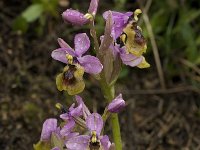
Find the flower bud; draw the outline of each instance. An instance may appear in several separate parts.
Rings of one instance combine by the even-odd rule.
[[[107,110],[112,113],[117,113],[122,110],[125,106],[125,102],[122,97],[122,94],[118,94],[120,95],[118,96],[108,105]]]
[[[62,18],[63,16],[64,21],[69,22],[74,25],[82,26],[83,25],[87,23],[88,21],[88,19],[83,16],[85,15],[76,10],[71,9],[67,9],[66,11],[62,13]]]

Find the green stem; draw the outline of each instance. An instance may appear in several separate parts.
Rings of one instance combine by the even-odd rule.
[[[122,150],[122,142],[121,138],[120,127],[119,123],[118,116],[117,114],[112,114],[111,117],[110,121],[112,126],[113,137],[116,149],[117,150]],[[115,89],[113,85],[109,86],[105,81],[106,80],[101,79],[100,84],[101,82],[101,88],[105,97],[107,101],[107,102],[111,102],[114,98],[115,94]]]
[[[112,126],[113,137],[116,149],[117,150],[122,150],[122,144],[120,131],[120,127],[119,123],[118,116],[117,114],[112,114],[111,117],[110,121]],[[103,74],[101,74],[101,77],[100,82],[102,91],[108,103],[111,102],[114,98],[115,94],[115,90],[114,85],[108,85]],[[90,31],[92,38],[93,36],[94,42],[94,46],[98,56],[99,54],[99,44],[97,36],[96,31],[94,24],[94,18],[90,23]]]

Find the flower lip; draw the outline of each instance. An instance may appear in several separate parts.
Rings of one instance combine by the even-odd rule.
[[[142,33],[141,34],[141,30],[140,30],[136,27],[138,26],[134,27],[135,35],[135,39],[134,39],[136,43],[142,46],[143,45],[147,42],[146,41]]]
[[[69,65],[68,64],[69,68],[66,72],[63,73],[63,78],[64,84],[67,84],[65,85],[69,84],[73,84],[76,80],[75,76],[74,78],[74,72],[78,69],[76,69],[75,65]]]

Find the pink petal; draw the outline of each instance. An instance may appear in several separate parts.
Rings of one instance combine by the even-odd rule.
[[[109,150],[110,146],[111,146],[111,142],[109,141],[109,137],[107,135],[103,135],[105,136],[101,137],[100,141],[102,146],[103,146],[103,150]]]
[[[75,53],[70,50],[71,49],[63,48],[59,48],[57,49],[53,51],[52,50],[51,56],[52,58],[58,61],[62,62],[66,64],[68,64],[68,61],[66,57],[66,54],[71,54],[69,55],[75,56]]]
[[[86,150],[87,146],[88,148],[90,137],[87,135],[81,135],[79,136],[73,137],[69,139],[66,143],[66,147],[71,150]]]
[[[112,29],[112,33],[111,33],[113,38],[116,39],[122,34],[123,30],[127,24],[130,16],[134,13],[130,12],[122,13],[121,12],[111,11],[112,13],[113,24]],[[103,16],[106,21],[108,18],[108,14],[109,16],[110,11],[107,11],[103,13]]]
[[[81,65],[82,66],[84,67],[85,71],[86,72],[92,74],[97,74],[101,72],[103,68],[103,66],[99,60],[99,59],[93,56],[89,55],[86,55],[82,57],[78,57],[77,59]]]
[[[43,141],[50,140],[50,138],[53,131],[54,133],[57,129],[57,119],[51,118],[49,119],[47,119],[43,124],[43,126],[41,136],[41,140]]]
[[[75,121],[73,120],[69,120],[65,126],[60,130],[60,133],[63,137],[68,135],[74,127],[75,125]]]
[[[70,115],[74,117],[78,117],[82,115],[82,104],[79,105],[71,111],[70,110]]]
[[[133,55],[134,54],[120,54],[120,56],[124,64],[128,65],[132,67],[134,67],[138,65],[142,62],[143,59],[142,56],[138,57]]]
[[[85,119],[91,114],[88,108],[85,104],[80,96],[76,95],[75,98],[77,102],[79,105],[82,104],[82,108],[83,116]]]
[[[88,8],[88,13],[93,14],[91,15],[95,16],[97,11],[99,0],[91,0],[89,10]]]
[[[62,119],[67,121],[71,119],[71,116],[67,113],[63,113],[65,114],[61,114],[60,117]]]
[[[66,56],[67,52],[66,52],[65,48],[60,48],[58,49],[57,49],[53,51],[52,50],[51,56],[52,58],[58,61],[68,64],[68,62]]]
[[[81,56],[88,50],[90,46],[90,42],[89,38],[86,33],[79,33],[81,34],[77,34],[75,37],[74,42],[75,46],[75,50],[76,54],[80,57]]]
[[[58,37],[58,42],[61,48],[66,48],[67,53],[73,56],[75,56],[75,52],[63,39],[59,38]]]
[[[103,127],[103,120],[101,116],[102,115],[100,115],[97,113],[93,113],[86,118],[86,124],[87,128],[91,131],[96,131],[97,135],[100,135],[101,131]]]

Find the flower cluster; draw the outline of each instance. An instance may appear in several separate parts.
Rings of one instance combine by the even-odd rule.
[[[52,58],[65,64],[66,65],[61,73],[57,75],[56,80],[57,89],[60,91],[66,91],[70,95],[75,95],[77,105],[74,103],[67,109],[60,104],[55,105],[62,111],[59,120],[52,118],[46,120],[43,125],[40,142],[33,147],[37,150],[66,150],[114,150],[116,144],[117,149],[122,149],[120,137],[114,137],[115,145],[111,143],[108,136],[103,133],[106,120],[113,113],[118,113],[121,109],[125,107],[125,102],[123,99],[121,94],[114,99],[114,84],[119,76],[120,71],[123,64],[133,67],[146,68],[150,66],[146,61],[143,55],[146,51],[147,47],[146,42],[141,29],[137,24],[138,20],[138,15],[141,14],[141,10],[137,9],[133,12],[127,12],[123,13],[109,10],[103,13],[103,17],[105,20],[105,30],[103,35],[99,38],[97,37],[94,22],[97,11],[99,0],[91,0],[89,8],[86,14],[84,14],[76,10],[68,9],[62,13],[64,21],[77,26],[82,26],[86,24],[90,24],[90,34],[93,39],[96,52],[96,56],[89,55],[88,53],[91,46],[90,43],[90,37],[85,33],[79,33],[74,36],[74,48],[70,47],[63,39],[59,38],[58,39],[59,48],[52,51]],[[84,78],[83,80],[84,73],[88,73],[94,76],[100,83],[102,91],[107,102],[110,102],[105,109],[103,116],[97,113],[91,113],[83,101],[81,97],[77,95],[83,91],[85,87]],[[117,115],[112,115],[112,127],[114,132],[119,132],[113,136],[119,136],[120,134],[119,125]]]
[[[93,150],[93,149],[97,150],[101,149],[102,150],[110,150],[115,146],[110,141],[108,136],[103,134],[103,130],[105,123],[106,119],[104,119],[109,117],[110,113],[118,113],[121,109],[125,107],[125,102],[120,94],[106,107],[103,115],[104,120],[101,115],[97,113],[91,113],[84,103],[81,97],[77,95],[75,97],[77,105],[76,107],[74,103],[67,109],[60,104],[55,105],[61,110],[62,114],[60,116],[61,123],[59,124],[57,119],[53,118],[47,119],[43,124],[40,142],[34,146],[36,150],[40,150],[40,146],[47,149],[58,150],[70,149],[68,150],[85,150],[89,149]]]
[[[106,21],[105,34],[101,36],[100,50],[97,54],[97,56],[99,52],[99,58],[89,55],[83,55],[88,51],[90,47],[90,39],[86,33],[80,33],[75,35],[74,42],[74,49],[69,46],[63,39],[59,38],[58,41],[60,47],[52,52],[52,58],[68,65],[63,69],[63,72],[58,75],[56,79],[56,84],[59,91],[63,90],[67,91],[69,95],[73,95],[81,93],[84,90],[85,86],[83,79],[84,72],[95,75],[100,74],[103,70],[107,82],[111,83],[116,80],[120,71],[121,66],[121,62],[126,65],[133,67],[146,68],[150,66],[146,61],[142,54],[146,52],[146,42],[142,33],[141,27],[137,26],[138,16],[142,11],[138,8],[134,13],[130,12],[123,13],[114,11],[107,11],[103,13],[103,17]],[[93,21],[97,11],[98,4],[98,0],[91,0],[90,7],[89,5],[88,13],[84,14],[76,10],[71,9],[67,9],[62,15],[64,21],[76,25],[81,26],[85,24]],[[122,42],[117,42],[120,40]]]

